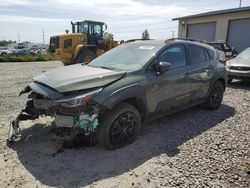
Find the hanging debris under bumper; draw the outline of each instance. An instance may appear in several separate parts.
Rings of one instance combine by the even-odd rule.
[[[9,127],[9,131],[8,135],[7,142],[11,143],[17,139],[21,133],[19,125],[20,121],[33,120],[38,119],[40,115],[50,116],[55,118],[55,124],[57,128],[61,127],[66,128],[73,130],[78,129],[86,135],[89,135],[96,131],[98,124],[98,117],[102,110],[102,107],[98,104],[91,100],[93,95],[100,92],[102,89],[100,88],[88,91],[81,92],[76,95],[73,94],[63,95],[51,89],[37,83],[32,83],[33,85],[28,86],[21,92],[19,96],[25,93],[29,93],[25,108],[21,111],[15,119],[10,123]]]

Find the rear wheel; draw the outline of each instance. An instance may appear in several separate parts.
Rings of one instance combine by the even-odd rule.
[[[214,110],[219,108],[221,105],[222,100],[223,98],[224,90],[223,83],[222,85],[221,81],[216,81],[211,90],[206,102],[205,103],[205,107],[208,109]]]
[[[133,142],[138,135],[140,130],[141,124],[141,118],[139,113],[137,109],[133,106],[129,104],[125,103],[121,103],[108,113],[109,114],[103,115],[100,119],[100,124],[97,131],[97,140],[99,145],[106,148],[111,150],[125,146]]]
[[[83,63],[87,64],[93,60],[95,57],[96,59],[96,54],[94,52],[89,49],[83,49],[77,57],[75,61],[77,63]]]

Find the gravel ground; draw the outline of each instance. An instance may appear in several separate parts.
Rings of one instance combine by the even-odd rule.
[[[127,147],[114,151],[107,151],[97,146],[91,147],[82,147],[75,149],[61,149],[61,140],[52,133],[49,126],[51,119],[43,117],[35,121],[28,121],[21,124],[24,128],[22,140],[11,148],[7,147],[5,141],[9,123],[25,104],[25,96],[18,97],[18,92],[31,82],[32,77],[50,68],[62,66],[61,62],[38,62],[34,63],[0,63],[0,124],[1,128],[0,139],[0,187],[85,187],[196,187],[250,187],[250,82],[243,82],[235,81],[227,88],[221,108],[215,111],[207,111],[200,107],[196,107],[146,124],[141,136],[132,144]]]

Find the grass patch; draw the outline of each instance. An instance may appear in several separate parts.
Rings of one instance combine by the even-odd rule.
[[[14,56],[12,55],[0,56],[0,62],[26,62],[43,61],[49,61],[54,60],[52,56],[48,54],[44,55],[26,55]]]

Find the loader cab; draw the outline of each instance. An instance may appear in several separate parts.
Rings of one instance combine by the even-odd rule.
[[[105,47],[104,46],[103,33],[103,25],[107,26],[102,22],[91,21],[85,20],[86,21],[78,22],[74,22],[76,23],[71,22],[72,26],[72,33],[83,33],[87,34],[87,41],[88,45],[98,46],[96,47],[101,48]]]

